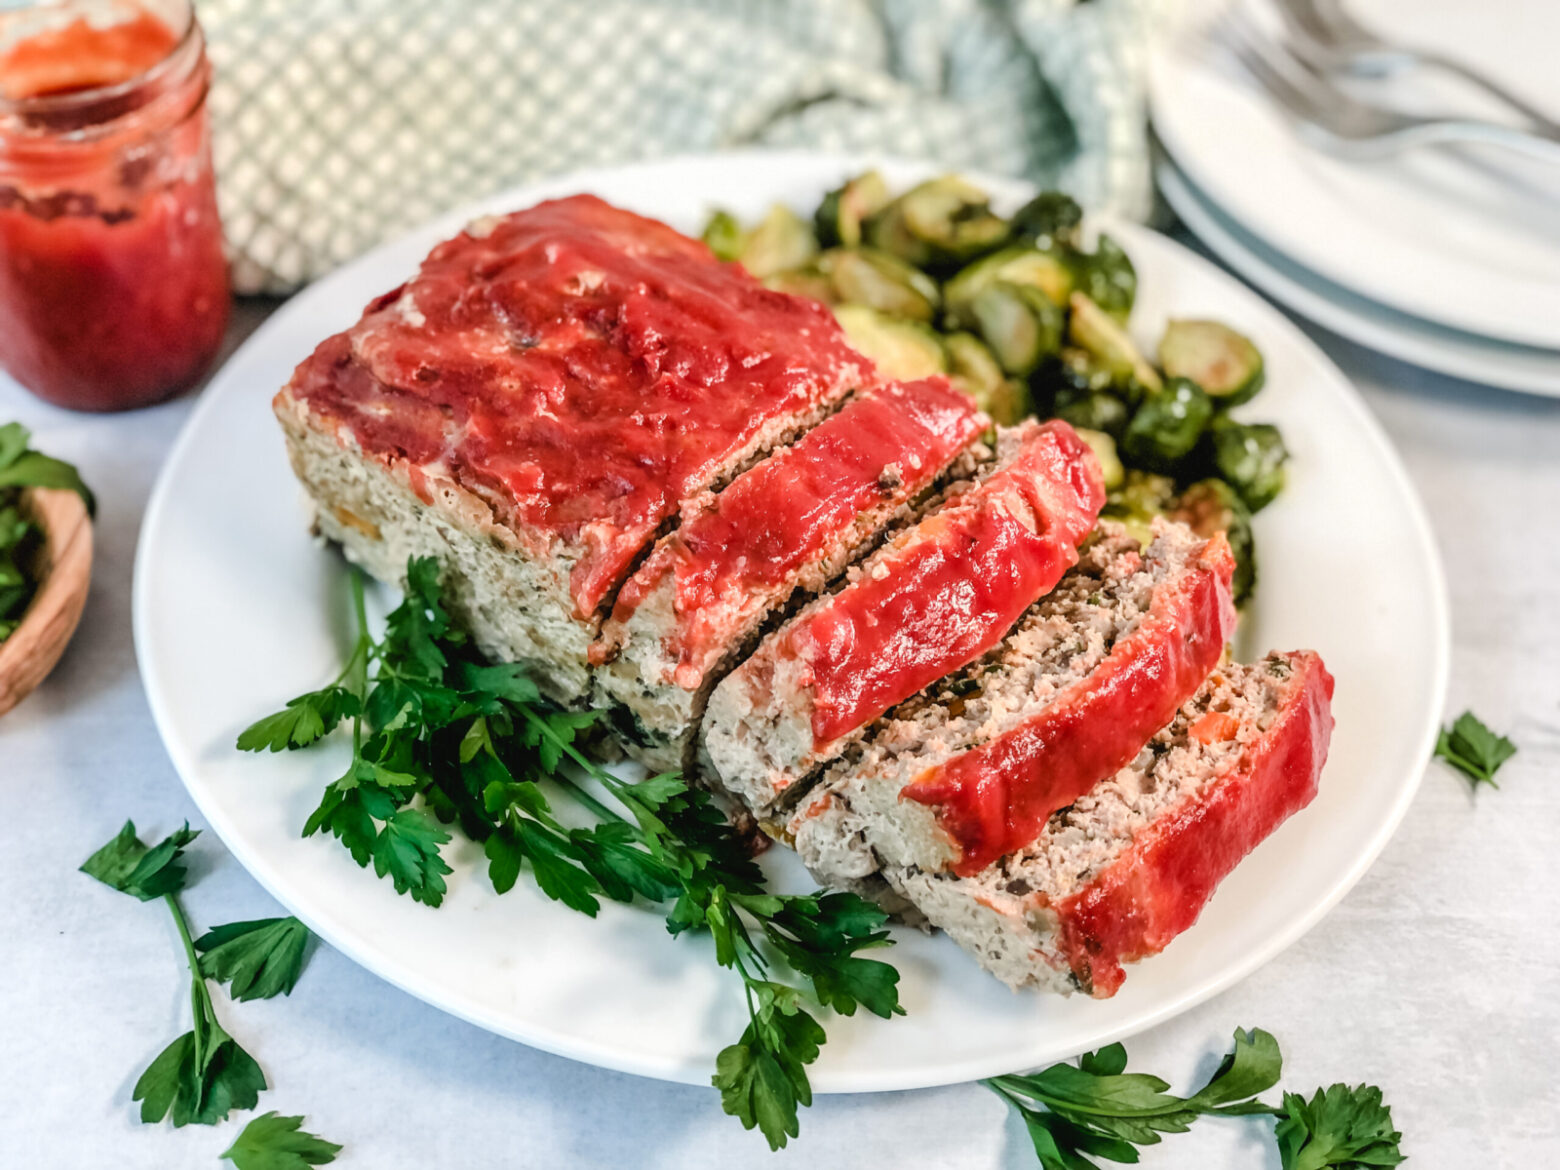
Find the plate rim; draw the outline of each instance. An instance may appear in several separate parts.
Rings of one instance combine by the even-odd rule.
[[[1221,213],[1174,160],[1166,157],[1155,166],[1155,178],[1166,202],[1192,234],[1241,277],[1267,297],[1345,339],[1408,364],[1476,386],[1547,398],[1560,398],[1560,352],[1472,334],[1417,317],[1347,289],[1307,269],[1253,237],[1250,243],[1236,235],[1245,229],[1221,222]],[[1499,349],[1528,350],[1553,362],[1554,370],[1548,383],[1521,373],[1506,373],[1493,381],[1477,355],[1455,356],[1447,364],[1436,364],[1445,359],[1428,357],[1421,344],[1434,348],[1438,342],[1435,332],[1451,332],[1467,337],[1470,345]],[[1377,313],[1402,318],[1426,335],[1404,330],[1390,320],[1366,315]],[[1356,309],[1329,296],[1331,288],[1365,304]],[[1257,248],[1273,251],[1276,261],[1262,255]],[[1280,263],[1292,266],[1300,276],[1277,267]],[[1483,360],[1499,363],[1498,352]],[[1354,325],[1354,321],[1369,321],[1368,327]],[[1327,288],[1312,288],[1311,280]]]
[[[1416,542],[1426,556],[1428,613],[1436,635],[1430,651],[1430,696],[1418,732],[1418,755],[1426,761],[1399,789],[1394,803],[1348,866],[1335,873],[1326,894],[1271,935],[1243,961],[1100,1034],[1098,1044],[1129,1038],[1192,1009],[1254,974],[1320,922],[1372,866],[1394,834],[1422,784],[1445,704],[1450,669],[1451,627],[1444,563],[1424,505],[1401,459],[1353,384],[1313,341],[1279,314],[1284,326],[1335,381],[1343,402],[1404,502]],[[279,893],[265,876],[272,867],[252,856],[242,837],[189,778],[199,773],[199,763],[187,757],[175,736],[151,631],[153,599],[145,585],[151,558],[175,496],[175,471],[220,397],[207,388],[167,453],[144,511],[133,566],[132,623],[137,664],[157,731],[186,791],[233,857],[270,894],[314,931],[315,916]],[[571,182],[585,188],[604,177],[695,165],[790,162],[812,168],[848,170],[873,165],[926,169],[928,162],[870,153],[748,150],[685,154],[612,166],[582,169],[515,186],[447,212],[382,243],[294,296],[296,300],[351,265],[366,263],[411,235],[472,218],[499,202],[521,207],[540,190]],[[454,1006],[417,978],[387,973],[372,947],[315,930],[322,940],[379,978],[439,1010],[530,1047],[611,1070],[687,1084],[709,1085],[710,1067],[690,1067],[682,1058],[651,1059],[549,1028],[518,1029],[490,1013]],[[834,1071],[827,1064],[826,1059],[809,1070],[815,1094],[901,1091],[959,1084],[1015,1070],[975,1056],[937,1069]],[[1143,232],[1174,253],[1178,262],[1204,268],[1211,277],[1272,309],[1238,280],[1162,233],[1106,215],[1095,215],[1092,222],[1127,236]],[[215,384],[229,365],[268,340],[269,318],[231,355],[211,381]],[[972,181],[1008,191],[1033,187],[1010,178],[961,169]],[[1041,1053],[1025,1067],[1061,1058]]]

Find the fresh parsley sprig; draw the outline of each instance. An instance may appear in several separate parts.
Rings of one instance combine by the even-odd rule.
[[[598,712],[563,710],[548,702],[521,665],[486,663],[445,609],[437,560],[415,558],[408,563],[405,596],[376,640],[369,630],[361,574],[351,575],[358,634],[341,673],[323,688],[298,697],[239,735],[241,751],[282,751],[308,747],[345,722],[350,725],[352,758],[304,826],[304,836],[326,831],[341,840],[356,862],[391,880],[396,890],[432,907],[442,903],[450,870],[440,854],[452,824],[483,847],[490,881],[499,893],[511,890],[526,870],[544,895],[587,915],[596,916],[603,900],[668,904],[667,925],[673,935],[706,931],[713,937],[717,962],[741,978],[750,1019],[742,1037],[720,1054],[713,1079],[727,1111],[779,1148],[798,1133],[798,1110],[812,1101],[807,1072],[826,1038],[806,999],[846,1015],[861,1007],[885,1018],[899,1013],[896,969],[859,953],[890,944],[884,912],[853,894],[786,896],[769,894],[746,841],[730,828],[708,796],[672,773],[629,782],[606,770],[582,748],[582,736],[598,724]],[[584,827],[565,823],[552,804],[559,796],[594,822]],[[775,976],[782,965],[798,977],[800,987]]]
[[[182,943],[190,975],[192,1028],[164,1049],[137,1080],[132,1099],[141,1102],[141,1121],[156,1123],[171,1115],[174,1126],[218,1123],[233,1110],[253,1109],[267,1084],[259,1065],[222,1027],[214,1008],[206,978],[228,981],[236,999],[264,998],[292,990],[301,972],[309,935],[304,926],[292,917],[218,927],[196,942],[177,897],[189,877],[182,853],[199,835],[186,824],[151,848],[139,841],[134,824],[128,820],[114,839],[98,850],[81,867],[82,871],[117,890],[143,901],[163,900],[169,910]]]
[[[20,508],[20,493],[27,488],[65,488],[78,492],[90,513],[95,512],[95,499],[72,465],[29,449],[30,432],[16,422],[0,425],[0,643],[15,630],[36,589],[27,569],[43,538],[42,530]]]
[[[1235,1030],[1233,1047],[1206,1083],[1188,1098],[1168,1093],[1169,1083],[1152,1075],[1126,1072],[1127,1054],[1120,1043],[1083,1055],[1078,1064],[1060,1063],[1030,1075],[993,1077],[984,1083],[1020,1112],[1043,1170],[1101,1170],[1096,1159],[1119,1163],[1137,1163],[1140,1147],[1160,1143],[1162,1134],[1187,1132],[1199,1117],[1276,1116],[1275,1136],[1283,1170],[1368,1170],[1395,1166],[1404,1161],[1397,1133],[1379,1087],[1335,1085],[1317,1091],[1310,1101],[1288,1092],[1277,1107],[1256,1098],[1278,1083],[1283,1065],[1275,1037],[1261,1029]]]
[[[1441,730],[1434,754],[1465,774],[1476,789],[1482,782],[1498,789],[1494,776],[1499,768],[1516,753],[1516,747],[1508,738],[1496,734],[1470,711],[1465,711],[1450,727]]]

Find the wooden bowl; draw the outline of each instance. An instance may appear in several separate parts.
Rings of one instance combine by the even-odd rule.
[[[55,666],[79,623],[89,589],[93,554],[92,524],[80,496],[70,490],[34,489],[21,494],[21,508],[43,528],[44,541],[33,570],[40,584],[15,631],[0,644],[0,716],[6,713],[36,687]]]

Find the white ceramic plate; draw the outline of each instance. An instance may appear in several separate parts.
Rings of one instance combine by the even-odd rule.
[[[239,756],[231,745],[245,724],[334,675],[346,641],[344,564],[307,536],[305,511],[267,405],[271,395],[318,340],[353,321],[366,301],[410,274],[427,249],[477,213],[522,208],[542,198],[586,190],[693,231],[713,204],[756,218],[776,198],[805,209],[866,160],[740,153],[582,173],[516,190],[453,214],[340,270],[293,299],[262,326],[210,385],[164,469],[146,516],[136,566],[134,617],[139,660],[152,709],[174,764],[212,827],[257,879],[328,942],[396,985],[465,1019],[547,1050],[620,1070],[695,1083],[707,1082],[717,1052],[745,1026],[742,996],[701,940],[671,940],[654,910],[609,905],[595,921],[547,902],[524,882],[502,899],[491,892],[471,846],[455,851],[449,900],[437,911],[418,906],[355,865],[335,841],[297,835],[323,785],[341,772],[345,747],[275,756]],[[1318,801],[1275,834],[1224,885],[1195,928],[1132,973],[1120,995],[1108,1002],[1011,994],[945,939],[896,930],[906,1018],[828,1019],[829,1042],[812,1078],[818,1091],[875,1091],[957,1083],[1074,1054],[1168,1019],[1249,974],[1311,927],[1366,870],[1406,810],[1430,753],[1448,666],[1448,628],[1443,582],[1431,535],[1409,482],[1382,433],[1339,372],[1294,326],[1231,278],[1158,234],[1111,223],[1142,275],[1135,325],[1145,338],[1156,336],[1168,312],[1220,317],[1251,334],[1265,350],[1271,382],[1255,411],[1282,424],[1295,456],[1290,489],[1258,519],[1264,581],[1245,632],[1246,649],[1317,647],[1337,677],[1337,730]],[[806,887],[795,859],[772,849],[767,864],[782,887]],[[1011,208],[1025,193],[1017,184],[979,179]],[[901,185],[925,175],[919,166],[886,165],[889,179]]]
[[[1560,166],[1545,166],[1506,152],[1418,149],[1376,162],[1345,161],[1305,144],[1278,106],[1253,84],[1226,50],[1211,44],[1199,29],[1223,0],[1195,0],[1182,31],[1159,45],[1150,68],[1150,94],[1154,126],[1174,161],[1215,206],[1291,261],[1370,299],[1424,319],[1503,341],[1560,349]],[[1437,49],[1497,76],[1560,118],[1560,72],[1553,68],[1553,48],[1560,43],[1560,5],[1522,0],[1364,0],[1350,7],[1369,26],[1407,42]],[[1423,75],[1392,80],[1389,95],[1410,108],[1463,110],[1510,118],[1465,92]]]
[[[1165,199],[1187,227],[1224,262],[1267,295],[1335,333],[1373,349],[1424,368],[1485,385],[1560,398],[1560,351],[1506,344],[1418,319],[1361,297],[1290,262],[1213,208],[1174,164],[1163,160],[1156,168],[1156,180]]]

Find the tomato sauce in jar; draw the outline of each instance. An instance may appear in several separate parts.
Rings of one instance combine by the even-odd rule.
[[[0,14],[0,366],[38,396],[57,405],[84,410],[121,410],[161,401],[191,386],[204,373],[221,345],[229,310],[227,270],[216,203],[205,101],[210,76],[203,36],[187,3],[88,3],[84,1],[40,5]]]

